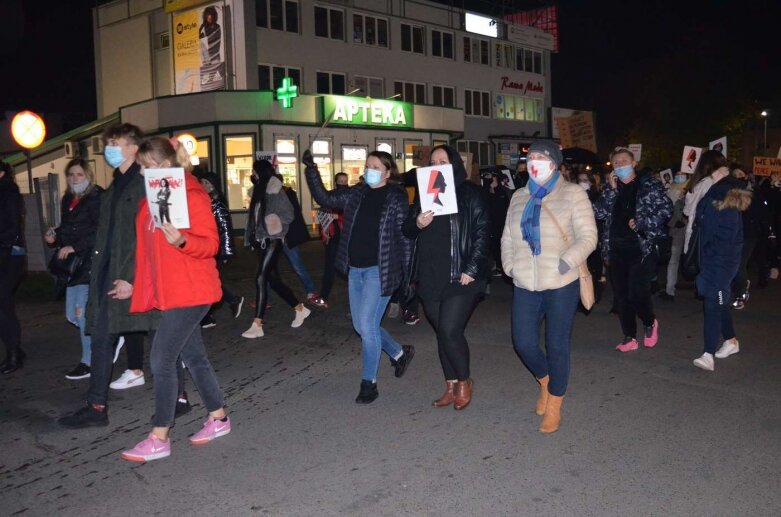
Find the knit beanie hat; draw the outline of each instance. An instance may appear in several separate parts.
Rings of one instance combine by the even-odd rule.
[[[557,168],[560,166],[563,161],[563,156],[558,144],[551,140],[544,140],[535,140],[529,147],[528,153],[537,152],[545,155],[552,160]]]

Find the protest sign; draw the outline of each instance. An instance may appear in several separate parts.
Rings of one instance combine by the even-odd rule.
[[[417,169],[417,177],[419,197],[421,205],[421,212],[433,211],[435,216],[451,214],[458,212],[453,172],[453,168],[451,164],[441,165],[442,166],[421,167]]]
[[[690,146],[685,146],[683,152],[680,171],[689,174],[693,174],[694,171],[701,156],[703,149],[698,147]]]
[[[632,152],[634,156],[634,158],[636,162],[640,162],[641,161],[642,149],[642,144],[629,144],[628,146],[628,150]]]
[[[720,138],[709,143],[709,150],[715,150],[721,152],[723,156],[727,157],[727,137],[725,136]]]
[[[753,159],[753,171],[756,176],[769,176],[774,173],[781,173],[781,158],[763,157],[755,156]]]
[[[185,180],[185,172],[183,168],[163,168],[161,169],[144,169],[144,179],[148,208],[157,228],[161,228],[163,224],[167,222],[179,229],[190,227]]]

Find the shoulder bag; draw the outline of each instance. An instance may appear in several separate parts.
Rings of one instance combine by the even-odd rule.
[[[586,310],[590,310],[595,303],[595,299],[594,286],[592,277],[585,260],[578,267],[579,273],[580,295],[581,303]],[[541,204],[543,209],[552,220],[559,231],[565,243],[569,244],[569,239],[557,219],[545,204]]]

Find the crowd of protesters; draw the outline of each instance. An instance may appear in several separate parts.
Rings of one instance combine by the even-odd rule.
[[[251,199],[244,243],[257,257],[252,318],[243,338],[261,339],[271,289],[293,310],[292,328],[302,327],[314,307],[327,311],[336,271],[346,275],[350,316],[361,341],[362,372],[356,403],[371,404],[379,395],[377,377],[382,351],[388,355],[396,377],[403,377],[416,353],[413,345],[401,345],[383,326],[383,318],[402,309],[405,323],[418,323],[418,298],[435,334],[446,389],[432,405],[462,410],[472,402],[474,385],[465,330],[475,308],[490,291],[491,278],[504,277],[513,284],[511,336],[518,355],[540,388],[534,412],[541,416],[540,432],[556,432],[569,379],[571,336],[584,285],[583,268],[591,273],[597,301],[609,279],[621,338],[615,349],[624,353],[656,345],[665,331],[654,310],[654,294],[664,303],[674,302],[681,272],[694,281],[703,305],[703,353],[692,364],[712,372],[716,361],[740,351],[730,311],[746,307],[751,286],[762,288],[779,274],[779,249],[775,235],[781,223],[781,177],[774,175],[759,183],[744,166],[729,163],[719,151],[705,151],[691,175],[678,171],[669,182],[650,169],[640,169],[631,150],[617,147],[610,156],[612,169],[600,172],[566,161],[555,141],[535,140],[513,175],[492,169],[476,185],[456,149],[444,144],[431,149],[430,166],[452,166],[457,212],[443,217],[422,209],[412,170],[402,174],[392,155],[379,151],[369,152],[361,182],[349,187],[347,174],[337,173],[333,190],[326,189],[310,151],[302,156],[307,183],[317,204],[324,265],[319,293],[301,258],[298,246],[309,239],[296,192],[288,188],[269,160],[253,162]],[[54,250],[50,269],[65,300],[65,318],[78,329],[82,355],[67,379],[89,379],[85,406],[58,421],[71,428],[108,425],[108,390],[142,386],[144,338],[150,343],[155,411],[149,436],[121,455],[129,461],[149,461],[171,455],[169,432],[176,417],[190,409],[183,377],[189,372],[208,412],[203,428],[189,439],[199,445],[231,432],[219,382],[207,356],[201,330],[216,326],[215,309],[227,305],[233,318],[239,318],[245,299],[226,288],[223,274],[236,253],[231,218],[216,174],[205,171],[195,176],[188,153],[178,141],[161,137],[145,138],[140,128],[124,123],[105,131],[105,160],[114,170],[113,181],[105,191],[97,185],[88,161],[73,158],[64,169],[67,190],[61,202],[61,223],[43,237]],[[21,328],[12,295],[22,276],[24,260],[24,204],[9,166],[0,168],[0,338],[7,349],[0,371],[9,375],[25,365]],[[182,167],[190,224],[187,229],[157,224],[147,208],[144,170]],[[287,257],[305,289],[302,300],[282,279],[277,262],[281,253]],[[128,355],[128,369],[112,383],[112,369],[124,344]],[[540,345],[540,326],[546,322],[545,347]],[[176,263],[179,274],[169,274],[168,265]]]

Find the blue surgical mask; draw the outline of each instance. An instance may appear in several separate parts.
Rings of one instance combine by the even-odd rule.
[[[686,175],[676,175],[674,178],[674,183],[678,184],[682,184],[686,182],[688,180],[687,179]]]
[[[382,173],[378,170],[366,168],[364,172],[364,178],[367,184],[371,187],[378,185],[382,180]]]
[[[619,179],[624,180],[628,178],[632,175],[634,171],[632,165],[626,165],[613,169],[616,175]]]
[[[125,161],[125,157],[123,155],[121,147],[117,146],[106,146],[104,149],[104,158],[111,167],[116,168],[120,165]]]

